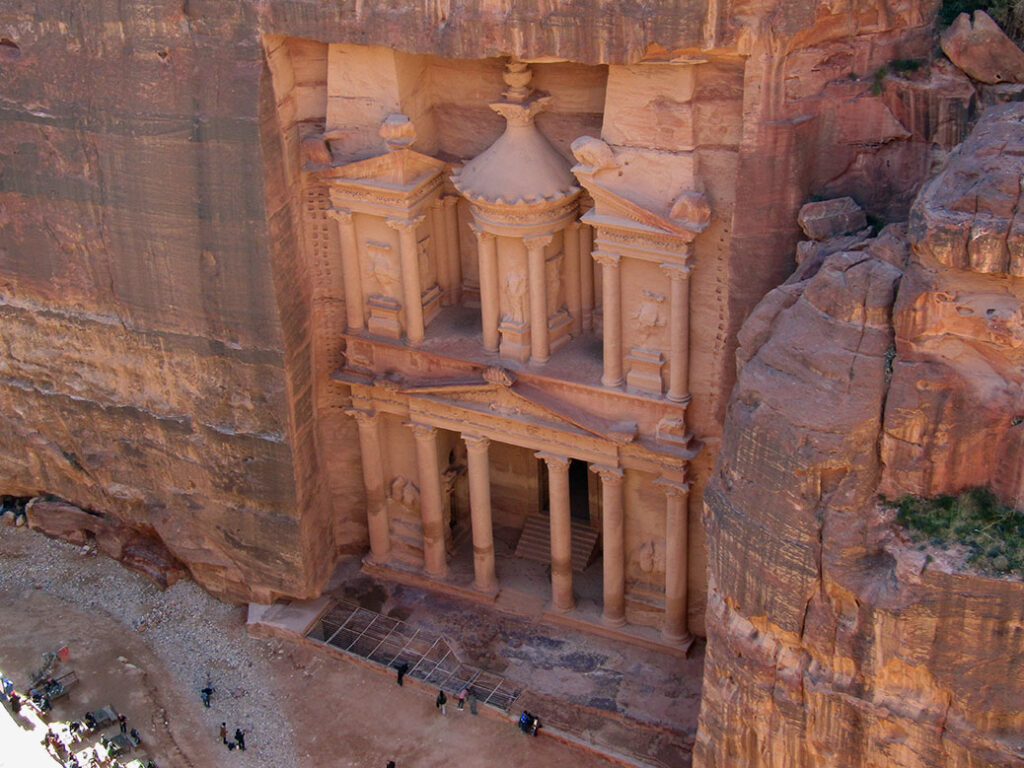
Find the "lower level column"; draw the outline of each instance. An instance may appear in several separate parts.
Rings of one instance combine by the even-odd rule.
[[[663,634],[666,639],[673,642],[685,641],[691,637],[688,627],[688,503],[690,483],[678,483],[661,480],[657,482],[666,494],[666,556],[665,579],[665,615]]]
[[[568,471],[569,465],[569,458],[541,452],[534,455],[544,460],[548,468],[549,486],[549,505],[551,556],[552,609],[559,612],[568,612],[575,607],[573,592],[570,488]]]
[[[609,626],[620,626],[626,623],[625,612],[625,549],[624,526],[623,485],[623,473],[621,469],[601,467],[591,467],[601,477],[602,501],[603,576],[603,608],[602,621]]]
[[[425,574],[430,578],[443,579],[447,574],[447,566],[442,507],[442,494],[436,437],[436,428],[425,424],[409,423],[415,437],[420,495],[421,513],[423,532],[424,566]]]
[[[488,452],[490,440],[486,438],[468,435],[463,435],[467,450],[475,581],[475,587],[480,591],[492,594],[496,589],[495,562]]]
[[[353,409],[346,412],[357,420],[363,475],[367,499],[367,520],[371,559],[376,562],[383,562],[387,560],[390,552],[390,535],[385,493],[380,433],[380,418],[378,414],[360,409]]]

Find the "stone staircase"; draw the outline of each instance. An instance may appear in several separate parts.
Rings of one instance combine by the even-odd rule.
[[[547,515],[540,514],[527,516],[514,556],[546,564],[550,563],[551,556],[550,539],[550,521]],[[596,555],[596,546],[600,532],[585,523],[574,520],[571,522],[572,542],[572,567],[574,571],[583,572],[590,564]]]

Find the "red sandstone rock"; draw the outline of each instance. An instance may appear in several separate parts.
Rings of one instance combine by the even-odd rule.
[[[805,235],[813,240],[821,241],[856,232],[866,227],[867,223],[863,209],[849,196],[825,201],[808,203],[801,208],[797,220]]]
[[[895,227],[856,251],[829,254],[816,272],[810,258],[795,279],[770,293],[740,332],[739,371],[716,468],[704,498],[709,559],[708,648],[695,766],[787,766],[1020,766],[1024,686],[1016,670],[1024,639],[1006,629],[1024,621],[1024,583],[972,573],[953,557],[932,559],[909,547],[876,494],[959,492],[965,485],[990,484],[1003,499],[1020,507],[1024,442],[1016,414],[1023,411],[1021,278],[989,272],[990,258],[971,269],[968,237],[954,237],[966,212],[982,216],[992,231],[1007,231],[1016,208],[1004,200],[1004,191],[1019,183],[1021,105],[993,110],[939,176],[923,190],[915,206],[916,220],[908,229],[910,259]]]
[[[954,64],[975,80],[991,84],[1003,82],[1024,82],[1024,52],[1009,38],[989,15],[981,10],[976,10],[972,18],[968,13],[961,13],[943,33],[940,40],[942,49]]]

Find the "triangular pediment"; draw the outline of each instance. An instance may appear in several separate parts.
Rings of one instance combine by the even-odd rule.
[[[452,382],[404,386],[399,392],[413,398],[424,398],[434,402],[521,421],[527,421],[583,435],[591,435],[619,443],[630,443],[636,438],[637,426],[635,422],[615,422],[593,415],[553,398],[541,389],[518,382],[508,385],[479,380],[475,382]]]
[[[335,167],[324,173],[324,178],[336,184],[375,187],[394,190],[411,191],[445,172],[447,166],[444,162],[409,149],[397,149],[378,156]]]

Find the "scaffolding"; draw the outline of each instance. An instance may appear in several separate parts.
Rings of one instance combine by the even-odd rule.
[[[388,668],[396,668],[404,663],[408,665],[407,676],[457,696],[463,689],[469,689],[480,703],[508,712],[522,690],[501,677],[462,662],[449,642],[441,635],[433,634],[404,622],[366,609],[351,603],[339,602],[306,633],[309,638]]]

